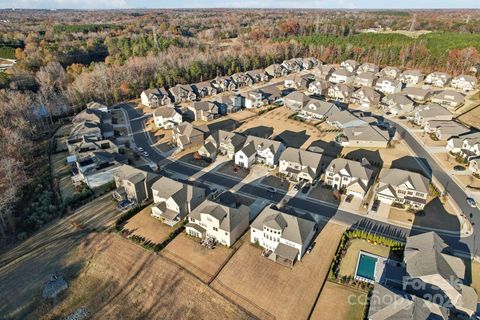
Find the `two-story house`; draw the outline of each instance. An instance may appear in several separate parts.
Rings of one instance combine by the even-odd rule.
[[[365,63],[364,63],[358,67],[357,72],[357,74],[366,73],[366,72],[373,73],[378,73],[379,71],[379,66],[373,63],[367,63],[369,62]]]
[[[428,74],[426,78],[425,79],[425,83],[427,84],[431,84],[432,86],[441,87],[446,87],[450,82],[452,78],[449,74],[442,72],[435,72]]]
[[[384,78],[380,78],[376,81],[375,86],[375,90],[379,91],[385,94],[390,94],[397,93],[401,91],[403,87],[403,83],[401,81],[394,79]]]
[[[328,98],[336,100],[342,102],[349,102],[350,98],[354,91],[353,87],[347,84],[343,83],[339,83],[328,88]]]
[[[180,103],[188,101],[194,101],[197,99],[197,95],[193,89],[190,85],[183,85],[179,84],[169,89],[170,93],[174,99],[175,104],[176,103]]]
[[[209,131],[208,127],[205,125],[199,126],[195,126],[188,122],[183,122],[175,127],[172,132],[172,140],[177,147],[181,149],[193,148],[198,147],[204,144],[204,140]]]
[[[425,206],[427,201],[429,189],[429,179],[418,173],[394,168],[395,169],[384,169],[380,172],[379,181],[376,192],[376,196],[381,202],[389,204],[397,203],[405,205],[415,210],[422,210]]]
[[[162,177],[155,182],[152,186],[152,192],[154,204],[151,213],[152,216],[159,219],[166,224],[172,226],[184,219],[191,211],[206,199],[206,193],[205,189],[176,181],[167,177]]]
[[[451,80],[451,87],[454,88],[463,90],[464,92],[468,92],[474,90],[475,90],[477,83],[477,79],[475,76],[462,74],[456,77]]]
[[[332,65],[318,65],[313,71],[316,78],[316,79],[321,80],[328,80],[331,76],[335,69]]]
[[[141,93],[141,103],[146,106],[150,108],[155,108],[161,106],[167,105],[171,103],[171,100],[166,89],[162,87],[163,88],[156,88],[145,90]]]
[[[415,112],[414,123],[422,127],[425,126],[426,122],[430,120],[445,120],[445,121],[454,119],[452,113],[445,108],[435,103],[427,103],[429,104],[422,105],[417,107]]]
[[[454,137],[458,137],[467,133],[470,132],[470,129],[463,125],[455,121],[451,120],[444,121],[442,120],[431,120],[427,121],[424,127],[424,131],[429,134],[433,134],[437,139],[442,141],[446,141]]]
[[[182,114],[173,107],[160,107],[156,108],[153,114],[154,123],[157,128],[168,129],[172,129],[182,122]]]
[[[304,181],[311,183],[319,177],[322,169],[322,156],[321,154],[290,147],[283,151],[279,159],[279,173],[283,174],[293,182]]]
[[[249,214],[250,210],[247,206],[242,204],[238,208],[234,208],[223,205],[207,200],[206,200],[188,214],[188,222],[185,227],[185,231],[188,235],[199,238],[204,240],[210,238],[214,239],[221,244],[230,247],[236,242],[249,227]]]
[[[239,72],[232,75],[231,78],[237,89],[238,88],[242,88],[244,87],[253,85],[253,79],[248,76],[247,74],[240,72]]]
[[[340,190],[344,190],[346,194],[352,195],[360,198],[364,198],[373,180],[373,171],[370,163],[365,158],[360,162],[355,161],[343,158],[336,158],[328,166],[325,173],[325,183],[335,189]]]
[[[289,88],[299,90],[306,90],[309,86],[309,85],[313,80],[313,75],[311,74],[299,75],[301,74],[290,74],[284,82],[284,84],[285,88]]]
[[[375,84],[378,78],[374,73],[370,72],[362,72],[352,78],[352,84],[356,87],[373,87]]]
[[[381,96],[378,92],[369,87],[362,87],[355,91],[351,94],[350,102],[353,103],[358,104],[363,107],[370,107],[379,105]]]
[[[331,82],[336,84],[343,83],[349,83],[352,81],[355,74],[352,72],[346,69],[337,69],[333,71],[328,79]]]
[[[268,82],[270,78],[266,71],[262,69],[254,69],[256,70],[252,70],[245,72],[247,76],[248,76],[253,79],[252,80],[254,84],[259,83]]]
[[[331,102],[327,102],[322,100],[314,99],[310,99],[307,103],[301,110],[299,114],[306,118],[324,120],[335,113],[340,112],[340,108]]]
[[[317,231],[317,226],[315,222],[278,211],[270,207],[265,207],[253,222],[250,227],[251,242],[260,246],[265,249],[264,256],[271,260],[286,266],[292,267],[296,261],[301,261],[301,259],[309,247]]]
[[[308,87],[308,93],[315,95],[322,96],[326,96],[328,92],[328,89],[331,85],[331,83],[325,80],[318,80],[310,83]]]
[[[380,78],[384,78],[394,80],[400,77],[401,71],[399,68],[390,66],[386,66],[388,67],[384,67],[379,73]]]
[[[303,93],[298,91],[294,91],[285,96],[284,99],[284,105],[288,108],[294,111],[300,111],[307,103],[310,99],[310,98]]]
[[[288,70],[280,64],[271,64],[273,65],[268,66],[265,70],[269,77],[274,78],[283,77],[288,75]]]
[[[342,61],[340,66],[346,70],[347,70],[352,73],[353,73],[360,67],[360,63],[354,60],[349,59],[349,60]]]
[[[188,108],[188,115],[195,121],[201,120],[206,121],[210,121],[215,119],[221,116],[222,114],[221,110],[217,104],[213,102],[209,101],[198,101],[200,102],[195,102],[190,106]]]
[[[262,163],[269,166],[277,166],[279,158],[281,154],[285,148],[284,144],[278,141],[252,136],[248,136],[243,147],[239,151],[235,153],[235,164],[241,167],[247,168],[251,167],[255,163]]]
[[[238,89],[237,86],[230,76],[218,76],[212,81],[212,85],[217,91],[218,92],[226,92]]]
[[[218,130],[205,139],[205,143],[198,151],[201,156],[212,160],[216,159],[217,154],[221,154],[226,156],[230,159],[234,158],[236,152],[238,152],[243,146],[245,142],[246,137],[238,133],[229,131]]]
[[[204,98],[204,97],[216,95],[218,93],[218,89],[213,86],[211,81],[203,81],[192,85],[192,87],[197,95],[198,98]]]
[[[154,173],[138,169],[128,165],[121,165],[116,171],[113,176],[115,181],[116,189],[113,194],[114,198],[119,201],[127,199],[137,203],[143,203],[152,198],[151,188],[154,182],[160,178],[160,176]]]
[[[383,107],[386,111],[398,116],[403,116],[412,113],[414,110],[414,102],[403,93],[395,93],[387,95],[382,99],[382,103]]]
[[[452,110],[454,110],[458,108],[463,105],[465,101],[465,97],[463,94],[456,91],[450,90],[444,90],[432,96],[431,99],[432,102],[437,103]]]
[[[245,108],[250,109],[255,108],[259,108],[263,106],[267,103],[266,99],[264,99],[263,92],[260,90],[252,90],[244,94]]]
[[[399,78],[399,80],[406,84],[417,84],[423,81],[425,77],[423,73],[420,70],[416,69],[414,70],[407,70],[402,73]]]
[[[432,91],[428,89],[421,88],[415,87],[407,87],[402,90],[402,93],[408,96],[408,97],[416,102],[420,103],[424,103],[428,101],[431,97],[432,95]]]

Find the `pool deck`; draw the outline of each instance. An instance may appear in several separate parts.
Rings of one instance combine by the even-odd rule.
[[[370,283],[378,282],[381,279],[384,272],[384,269],[388,259],[385,258],[362,250],[360,250],[358,255],[356,267],[355,272],[355,279]],[[362,255],[371,257],[376,259],[374,273],[374,280],[363,277],[358,275],[358,270],[360,259]]]

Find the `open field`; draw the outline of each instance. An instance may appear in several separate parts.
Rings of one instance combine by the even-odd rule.
[[[341,320],[345,319],[352,320],[362,320],[364,311],[366,306],[362,302],[366,303],[367,299],[367,295],[365,292],[335,283],[330,281],[326,281],[314,310],[310,318],[313,320],[321,320],[325,319],[334,320]],[[349,303],[349,299],[352,303]]]
[[[392,166],[392,162],[400,158],[405,157],[411,156],[408,148],[404,142],[398,141],[394,141],[394,148],[352,148],[346,147],[342,149],[341,153],[345,155],[349,159],[360,161],[364,157],[368,160],[373,163],[382,163],[384,168],[388,168]]]
[[[148,206],[128,220],[124,228],[132,232],[132,235],[137,235],[145,238],[145,240],[149,240],[154,243],[158,244],[163,242],[168,238],[170,233],[174,231],[178,227],[182,224],[179,223],[173,227],[168,226],[157,219],[151,216],[151,206]]]
[[[219,245],[213,250],[201,245],[197,239],[191,238],[182,232],[174,240],[169,243],[167,247],[162,250],[161,254],[169,259],[174,261],[187,270],[195,275],[205,283],[210,283],[220,269],[230,257],[234,250],[220,245]]]
[[[329,271],[331,261],[337,248],[338,242],[345,229],[335,224],[327,224],[315,240],[316,244],[311,253],[303,257],[301,261],[296,263],[291,270],[266,258],[261,255],[262,250],[248,243],[249,233],[244,237],[246,241],[237,251],[213,282],[211,286],[262,319],[306,319],[315,304],[316,299]]]
[[[74,262],[70,259],[75,256],[76,247],[85,239],[89,232],[105,230],[112,224],[119,214],[112,203],[110,192],[82,207],[66,218],[54,220],[40,231],[0,256],[0,298],[2,302],[0,306],[0,318],[13,319],[24,319],[33,312],[38,315],[42,313],[39,309],[41,302],[41,294],[44,284],[49,278],[52,273],[57,272],[67,277],[76,275],[78,271],[84,265],[79,261]],[[40,317],[32,316],[32,320]]]
[[[339,277],[344,276],[352,276],[354,275],[358,257],[360,250],[373,254],[387,258],[389,256],[390,248],[380,245],[376,245],[365,240],[361,239],[353,239],[351,242],[345,255],[342,259],[340,264],[339,273]]]
[[[259,117],[245,121],[236,131],[256,136],[262,137],[279,136],[283,138],[289,146],[307,148],[314,141],[320,139],[320,133],[318,129],[310,125],[288,118],[293,112],[285,107],[281,107],[263,114]]]
[[[86,261],[84,266],[70,283],[68,290],[62,297],[61,301],[53,308],[47,311],[45,318],[51,318],[64,317],[80,307],[85,307],[95,318],[110,319],[150,319],[154,318],[169,319],[217,319],[248,318],[248,315],[243,312],[185,271],[155,254],[147,251],[115,234],[99,234],[90,236],[71,254],[79,259],[75,263]]]

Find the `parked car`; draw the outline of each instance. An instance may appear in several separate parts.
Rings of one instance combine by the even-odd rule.
[[[346,196],[348,197],[345,198],[345,202],[350,203],[352,201],[353,197],[353,196],[354,195],[350,194]]]
[[[453,167],[453,170],[456,171],[464,171],[467,169],[463,166],[461,165],[457,165]]]
[[[471,207],[475,207],[477,206],[475,200],[473,198],[469,197],[467,197],[466,200],[467,204],[471,206]]]
[[[146,158],[147,157],[149,156],[149,153],[146,151],[144,151],[143,154]]]
[[[380,201],[379,200],[375,200],[372,205],[371,210],[371,211],[376,212],[378,210],[380,203]]]
[[[297,191],[301,189],[301,183],[298,183],[294,185],[294,190],[298,190]]]
[[[309,190],[311,185],[308,183],[304,185],[302,189],[302,193],[307,193]]]
[[[272,193],[276,193],[276,189],[273,187],[268,187],[266,188],[268,192]]]
[[[137,147],[137,149],[139,152],[143,152],[145,150],[141,147]]]
[[[124,210],[132,206],[133,203],[129,200],[124,200],[120,201],[117,205],[117,209],[120,210]]]

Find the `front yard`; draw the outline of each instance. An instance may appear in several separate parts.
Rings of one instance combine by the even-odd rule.
[[[335,198],[333,192],[334,191],[330,188],[324,187],[322,183],[317,183],[319,184],[315,187],[311,188],[310,192],[308,194],[308,198],[310,198],[331,203],[335,205],[339,205],[340,201],[340,200]]]
[[[274,174],[269,174],[262,179],[260,183],[264,186],[267,186],[272,187],[279,190],[288,191],[290,183],[287,179],[273,175]]]
[[[330,263],[335,253],[339,239],[344,231],[344,227],[329,223],[323,229],[315,240],[315,245],[311,253],[306,255],[290,269],[276,263],[261,255],[262,249],[249,244],[249,233],[244,237],[245,241],[212,283],[211,286],[229,298],[261,319],[307,319],[315,303],[317,297],[327,276],[330,267]]]
[[[161,255],[175,262],[199,278],[205,283],[210,283],[218,272],[229,259],[234,252],[234,250],[218,244],[213,250],[201,245],[199,239],[188,236],[183,232],[182,232],[162,250]]]

